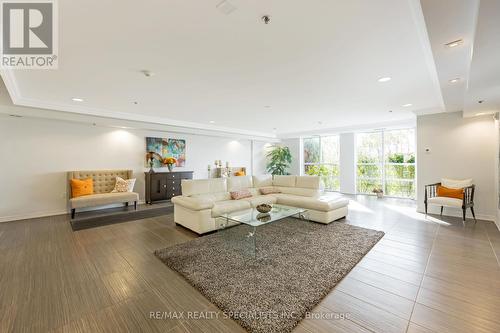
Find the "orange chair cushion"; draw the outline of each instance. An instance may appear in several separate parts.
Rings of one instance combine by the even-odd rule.
[[[73,198],[93,194],[93,178],[89,178],[84,180],[78,179],[71,179],[71,186],[72,196]]]
[[[246,176],[245,171],[237,171],[236,173],[235,171],[235,176],[245,176],[245,174]]]
[[[464,191],[461,187],[461,189],[453,189],[442,186],[439,185],[437,188],[437,196],[442,197],[446,197],[460,199],[462,200],[464,195]]]

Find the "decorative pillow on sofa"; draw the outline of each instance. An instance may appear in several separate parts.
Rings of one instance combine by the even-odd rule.
[[[463,198],[464,192],[463,188],[455,189],[442,186],[438,185],[440,186],[437,186],[437,196],[440,197],[446,197],[458,199],[462,200]]]
[[[234,200],[238,200],[240,199],[252,197],[252,195],[250,191],[245,189],[245,190],[234,191],[230,192],[231,199]]]
[[[84,180],[78,179],[71,179],[70,184],[71,184],[71,188],[72,198],[93,194],[93,178],[89,178]]]
[[[124,192],[133,192],[134,184],[135,186],[136,179],[132,179],[124,180],[124,179],[120,177],[116,177],[116,181],[115,186],[111,193]]]
[[[272,194],[281,193],[281,190],[277,188],[273,187],[264,187],[259,189],[262,195]]]

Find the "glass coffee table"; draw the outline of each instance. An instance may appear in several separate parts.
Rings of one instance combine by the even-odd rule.
[[[242,241],[249,247],[250,254],[255,258],[257,257],[257,247],[256,234],[258,227],[290,217],[295,217],[304,220],[308,220],[306,215],[307,211],[306,209],[283,205],[273,204],[270,213],[259,213],[256,208],[251,208],[221,215],[218,219],[218,232],[224,231],[227,234],[228,238],[233,244]],[[236,224],[243,224],[249,227],[244,232],[239,234],[235,232],[233,233],[227,232],[227,228]]]

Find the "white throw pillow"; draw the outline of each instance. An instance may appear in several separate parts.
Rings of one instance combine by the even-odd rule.
[[[449,179],[443,178],[441,181],[441,185],[448,188],[455,189],[459,189],[467,187],[472,185],[473,183],[473,179],[462,179],[464,180]]]
[[[120,177],[116,177],[116,182],[115,187],[112,191],[112,193],[123,192],[133,192],[134,184],[135,186],[136,179],[132,179],[124,180],[124,179]]]

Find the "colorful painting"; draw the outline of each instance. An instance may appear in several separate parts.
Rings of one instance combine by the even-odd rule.
[[[176,167],[185,167],[185,159],[186,141],[183,139],[172,139],[158,138],[146,137],[146,152],[153,152],[157,153],[162,156],[162,158],[173,157],[177,160]],[[154,160],[154,167],[162,167],[160,161]],[[149,167],[148,161],[146,161],[146,166]]]

